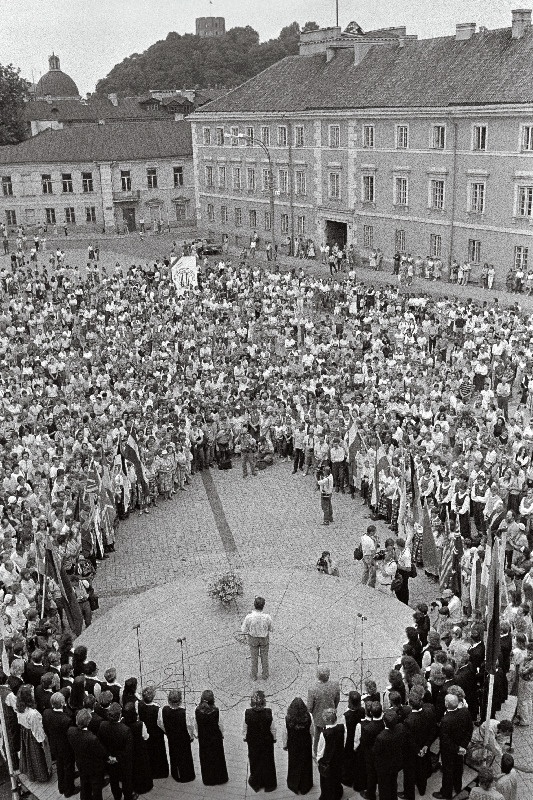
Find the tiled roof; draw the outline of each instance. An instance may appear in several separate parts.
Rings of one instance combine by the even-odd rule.
[[[57,130],[47,130],[19,144],[0,147],[0,164],[33,163],[58,163],[121,160],[146,160],[171,157],[186,157],[192,155],[191,124],[187,121],[172,121],[116,122],[104,125],[92,124],[82,124]]]
[[[196,113],[281,112],[327,109],[386,107],[409,107],[525,103],[533,101],[533,27],[520,38],[512,39],[510,28],[477,33],[469,40],[458,41],[451,37],[406,42],[405,46],[373,46],[359,64],[355,66],[352,48],[337,50],[333,59],[327,63],[324,54],[287,57],[222,97],[198,109]]]
[[[119,103],[116,107],[106,98],[96,97],[90,99],[86,104],[74,99],[65,99],[49,102],[42,100],[36,100],[26,103],[24,109],[24,116],[26,121],[41,120],[45,121],[52,120],[57,120],[61,122],[70,122],[107,120],[134,119],[144,120],[167,118],[166,114],[162,112],[149,110],[140,105],[137,97],[129,97],[120,99]],[[57,109],[56,113],[52,109]]]

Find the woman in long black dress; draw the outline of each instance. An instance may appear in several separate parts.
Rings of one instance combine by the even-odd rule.
[[[123,707],[122,722],[131,730],[133,741],[133,765],[132,780],[133,790],[139,794],[149,793],[153,788],[153,783],[147,745],[145,738],[148,734],[144,724],[139,718],[134,704],[130,702]]]
[[[251,697],[250,708],[246,709],[243,728],[243,739],[248,744],[249,772],[248,784],[256,792],[263,788],[267,792],[274,791],[277,787],[277,781],[274,757],[274,744],[276,740],[276,731],[271,709],[267,708],[264,691],[258,690]]]
[[[344,713],[346,733],[343,762],[342,783],[359,791],[366,788],[366,773],[363,755],[359,747],[354,749],[355,734],[358,725],[365,717],[365,710],[362,706],[360,693],[356,691],[350,691],[348,697],[348,708]]]
[[[173,689],[168,692],[168,704],[162,708],[158,723],[166,733],[169,750],[170,770],[172,778],[177,781],[183,783],[195,780],[195,772],[191,744],[194,739],[194,729],[193,722],[188,717],[185,710],[181,705],[182,699],[181,689]]]
[[[145,687],[142,692],[142,701],[139,702],[138,709],[139,718],[145,725],[148,735],[147,745],[148,755],[150,763],[151,773],[153,779],[164,779],[168,777],[169,773],[169,768],[165,744],[165,734],[158,725],[158,717],[160,710],[160,706],[154,702],[155,694],[153,687]]]
[[[296,697],[289,705],[285,719],[286,727],[284,734],[284,749],[288,751],[287,787],[296,794],[305,794],[309,792],[313,785],[312,739],[314,732],[312,718],[302,698]]]
[[[121,700],[123,707],[129,703],[133,703],[136,710],[139,699],[137,692],[138,681],[136,677],[131,677],[125,680],[122,695]]]
[[[214,693],[210,690],[206,690],[202,693],[200,703],[195,711],[196,728],[199,746],[199,754],[202,778],[203,784],[212,786],[228,783],[228,776],[223,743],[223,728],[218,709],[215,705]]]

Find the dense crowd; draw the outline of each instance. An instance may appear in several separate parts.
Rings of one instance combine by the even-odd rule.
[[[171,280],[169,259],[110,269],[90,247],[85,270],[71,269],[63,253],[51,263],[23,258],[0,269],[0,458],[2,650],[4,672],[42,650],[45,667],[54,666],[54,650],[89,623],[97,601],[92,583],[97,562],[114,549],[116,525],[130,513],[150,513],[150,507],[186,490],[194,473],[210,467],[229,468],[240,455],[243,477],[271,465],[276,458],[293,460],[293,472],[317,475],[321,494],[347,492],[367,503],[397,532],[403,482],[418,483],[422,505],[428,508],[437,556],[445,552],[448,520],[462,540],[460,619],[481,617],[471,573],[481,567],[486,536],[506,530],[506,584],[516,637],[532,638],[529,604],[533,598],[533,570],[530,559],[533,514],[531,318],[518,307],[401,293],[397,286],[376,287],[358,282],[353,262],[328,279],[307,275],[303,266],[282,274],[271,261],[202,261],[196,290],[182,296]],[[415,526],[415,537],[385,546],[381,563],[371,551],[363,553],[366,578],[408,601],[408,580],[423,553]],[[448,634],[452,615],[444,596],[437,607],[436,630]],[[522,722],[528,725],[531,699],[524,696]],[[403,589],[389,574],[403,571]]]

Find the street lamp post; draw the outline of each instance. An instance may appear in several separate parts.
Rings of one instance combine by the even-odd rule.
[[[270,213],[272,248],[272,257],[275,263],[277,259],[277,254],[275,236],[275,222],[274,215],[275,211],[274,200],[274,180],[271,156],[269,148],[261,141],[242,133],[238,133],[237,138],[244,139],[249,142],[252,146],[257,145],[265,152],[268,161],[269,177]]]

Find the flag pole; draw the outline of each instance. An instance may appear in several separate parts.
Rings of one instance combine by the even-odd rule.
[[[491,713],[493,697],[495,676],[492,672],[489,677],[489,682],[485,722],[484,743],[484,761],[486,761],[488,757],[488,745],[490,733],[490,727],[489,722],[491,717]]]
[[[19,800],[20,796],[18,780],[15,774],[11,752],[11,748],[10,741],[8,737],[7,726],[5,717],[4,702],[1,698],[0,701],[0,727],[4,744],[5,756],[10,779],[12,796],[13,800]]]
[[[488,604],[489,611],[492,603],[492,612],[487,629],[486,649],[489,643],[489,637],[491,637],[492,649],[492,657],[490,665],[488,663],[488,654],[486,651],[486,660],[485,665],[490,667],[489,681],[485,721],[484,744],[484,762],[488,757],[488,745],[490,733],[490,724],[494,688],[496,659],[495,652],[496,648],[499,647],[499,642],[494,641],[493,619],[495,614],[500,615],[500,595],[499,591],[500,559],[501,554],[505,559],[505,548],[506,532],[502,530],[502,542],[503,548],[500,553],[500,542],[495,534],[491,558],[491,569],[489,581]],[[498,604],[496,608],[496,596],[496,593]],[[498,588],[495,593],[495,584]]]

